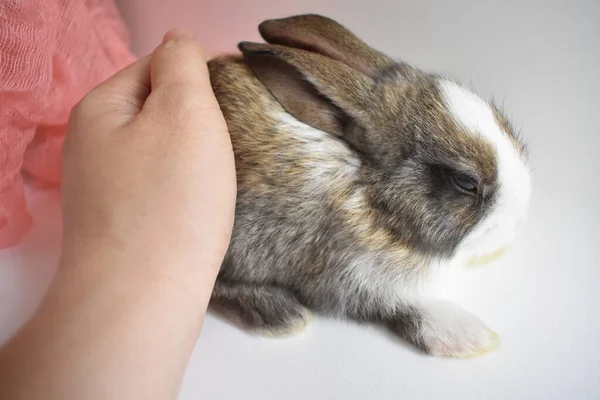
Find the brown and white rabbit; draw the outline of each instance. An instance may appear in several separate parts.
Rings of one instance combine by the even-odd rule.
[[[212,303],[254,330],[274,334],[291,333],[305,326],[310,314],[309,310],[384,325],[430,354],[463,357],[487,352],[499,344],[496,335],[478,318],[456,304],[425,295],[428,281],[451,263],[490,253],[507,245],[523,222],[531,191],[526,149],[496,107],[453,81],[394,60],[368,46],[336,21],[314,14],[264,21],[258,28],[268,44],[242,42],[239,47],[243,55],[220,57],[209,62],[212,84],[231,133],[236,160],[238,183],[236,218],[231,244],[214,289]]]

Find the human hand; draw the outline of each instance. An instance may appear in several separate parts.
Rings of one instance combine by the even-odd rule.
[[[30,398],[60,399],[133,398],[156,399],[175,398],[189,358],[199,333],[217,274],[228,245],[233,223],[236,191],[234,160],[227,127],[211,88],[206,62],[197,42],[186,34],[171,31],[153,54],[141,59],[92,90],[72,111],[63,154],[62,196],[64,229],[62,259],[56,276],[40,308],[26,325],[0,352],[0,398]]]
[[[133,265],[155,265],[172,278],[177,268],[218,268],[227,248],[233,222],[236,188],[233,154],[227,127],[211,88],[206,61],[196,41],[187,35],[176,31],[168,34],[154,53],[138,61],[92,90],[72,111],[64,151],[62,184],[64,231],[63,260],[75,260],[74,264],[96,252],[103,252],[107,266],[114,259]]]

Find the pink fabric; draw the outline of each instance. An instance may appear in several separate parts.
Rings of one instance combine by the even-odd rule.
[[[70,109],[91,88],[134,60],[129,50],[129,40],[127,31],[112,0],[1,0],[0,5],[0,249],[16,245],[33,223],[27,211],[24,192],[23,174],[40,184],[58,186],[60,177],[60,152]]]

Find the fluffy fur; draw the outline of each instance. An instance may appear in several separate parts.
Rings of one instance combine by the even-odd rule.
[[[238,199],[232,240],[213,293],[212,303],[251,329],[286,334],[306,324],[310,310],[384,325],[430,354],[463,357],[491,350],[497,345],[497,337],[478,318],[454,304],[427,297],[425,289],[440,268],[447,268],[458,259],[479,257],[509,243],[524,219],[529,196],[529,181],[525,148],[513,132],[508,122],[494,106],[453,82],[393,60],[370,47],[333,20],[312,14],[265,22],[258,28],[268,44],[240,43],[242,56],[224,56],[209,62],[212,84],[232,136],[238,176]]]

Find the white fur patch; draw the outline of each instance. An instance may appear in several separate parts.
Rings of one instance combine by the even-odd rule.
[[[351,191],[341,205],[341,209],[352,215],[362,215],[368,208],[364,190],[352,186],[361,162],[344,142],[323,131],[316,129],[300,121],[288,114],[279,114],[279,130],[293,135],[301,144],[296,150],[302,154],[303,161],[309,168],[310,179],[306,190],[312,193],[321,193],[327,190],[334,190],[349,184]],[[382,309],[392,310],[412,299],[420,297],[426,277],[426,273],[397,268],[384,268],[394,264],[381,252],[367,252],[361,256],[349,261],[346,269],[345,286],[340,288],[340,297],[344,299],[341,303],[339,312],[344,313],[349,308],[361,306],[354,301],[359,298],[366,298],[375,303]],[[355,296],[362,292],[367,296]]]
[[[402,265],[397,265],[386,257],[386,253],[366,253],[361,256],[351,260],[347,267],[343,281],[345,286],[340,288],[340,293],[344,298],[342,305],[346,307],[358,307],[365,306],[369,308],[384,310],[391,312],[412,303],[426,293],[430,270],[418,271],[407,269]],[[357,299],[371,302],[370,304],[356,303]],[[356,296],[360,293],[366,296]]]
[[[486,353],[495,349],[500,345],[498,335],[486,327],[480,319],[454,303],[432,299],[424,299],[417,303],[420,320],[418,336],[421,342],[432,355],[452,357],[470,357]]]
[[[279,130],[291,134],[301,143],[296,150],[302,154],[302,160],[308,167],[308,172],[310,179],[310,190],[320,192],[336,186],[336,183],[346,183],[355,176],[360,166],[360,161],[344,142],[327,133],[312,127],[298,120],[288,113],[282,113],[277,116]]]
[[[530,174],[525,161],[511,140],[498,124],[490,105],[472,92],[450,81],[443,80],[438,83],[444,96],[445,104],[458,123],[462,125],[469,134],[478,135],[492,146],[497,156],[498,180],[500,188],[498,199],[491,212],[465,239],[460,247],[459,252],[473,256],[477,256],[491,253],[507,245],[513,238],[524,221],[527,211],[530,195]]]

